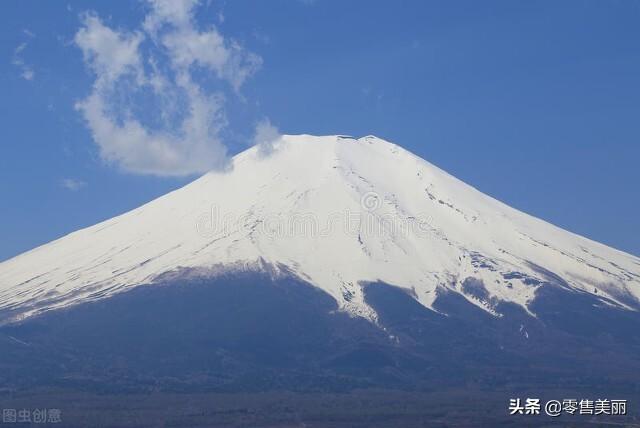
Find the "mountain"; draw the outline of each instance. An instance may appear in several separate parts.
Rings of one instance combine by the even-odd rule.
[[[256,146],[234,157],[227,171],[209,173],[188,185],[129,212],[0,263],[0,387],[30,391],[51,388],[99,392],[229,392],[292,391],[339,393],[374,389],[424,391],[445,391],[456,416],[470,409],[460,402],[458,392],[473,395],[471,403],[486,405],[487,391],[500,392],[494,407],[500,416],[508,399],[529,390],[537,394],[560,392],[592,398],[594,392],[628,398],[640,397],[640,259],[566,231],[514,209],[486,195],[400,147],[375,137],[315,136],[282,136],[269,151]]]
[[[0,309],[13,321],[46,311],[111,296],[142,284],[152,284],[176,275],[214,275],[221,271],[270,265],[294,275],[325,291],[338,302],[340,309],[375,322],[377,315],[364,298],[361,284],[380,281],[408,291],[421,305],[431,309],[439,293],[446,291],[457,293],[476,306],[495,315],[499,302],[512,302],[527,310],[541,285],[551,283],[571,291],[592,294],[605,304],[627,309],[638,309],[640,300],[640,262],[638,258],[568,232],[509,207],[471,187],[398,146],[377,138],[284,136],[268,157],[254,147],[234,157],[229,171],[209,173],[190,184],[130,212],[69,235],[0,264]]]

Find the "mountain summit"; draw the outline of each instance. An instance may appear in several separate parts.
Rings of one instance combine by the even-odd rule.
[[[282,136],[268,156],[254,146],[234,157],[228,171],[208,173],[186,186],[124,214],[73,233],[0,264],[0,320],[10,322],[48,311],[112,296],[140,285],[152,285],[173,278],[214,277],[225,272],[259,270],[294,276],[328,293],[343,311],[377,322],[377,312],[365,301],[364,285],[379,282],[402,288],[424,307],[431,308],[442,293],[455,293],[485,311],[499,317],[501,304],[514,303],[530,313],[530,306],[542,286],[558,287],[578,295],[591,294],[603,305],[635,310],[640,306],[640,259],[561,229],[512,208],[488,196],[398,146],[375,137],[315,136]]]

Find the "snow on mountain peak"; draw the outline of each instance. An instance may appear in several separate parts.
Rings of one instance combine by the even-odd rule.
[[[229,171],[208,173],[188,185],[122,215],[68,235],[0,264],[0,312],[7,311],[16,319],[79,302],[103,298],[141,284],[153,284],[172,274],[187,271],[210,275],[222,269],[253,268],[266,265],[283,267],[330,294],[349,313],[375,320],[377,314],[366,304],[362,284],[379,281],[406,289],[424,306],[431,307],[439,292],[446,290],[460,294],[477,306],[496,315],[498,302],[512,302],[526,308],[544,283],[593,294],[610,304],[626,308],[637,308],[640,297],[640,259],[563,230],[514,209],[486,195],[400,147],[375,137],[284,135],[275,142],[268,156],[261,155],[255,146],[235,156]]]

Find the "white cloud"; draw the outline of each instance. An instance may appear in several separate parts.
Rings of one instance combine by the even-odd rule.
[[[258,154],[261,156],[267,156],[274,152],[276,142],[281,138],[281,135],[277,128],[267,119],[264,119],[256,125],[253,142],[258,148]]]
[[[193,10],[197,3],[193,0],[149,0],[152,11],[145,19],[143,26],[153,39],[163,45],[172,59],[173,66],[180,71],[184,71],[195,65],[211,70],[221,79],[228,81],[237,91],[247,78],[257,71],[262,63],[261,57],[246,51],[236,42],[225,39],[213,26],[206,31],[199,31],[194,24],[193,15]],[[159,35],[162,29],[168,29],[163,35]]]
[[[26,80],[29,81],[33,80],[35,76],[35,73],[32,67],[25,63],[22,55],[24,50],[28,47],[28,42],[23,42],[14,49],[14,54],[11,63],[20,69],[20,76]],[[24,33],[31,38],[35,37],[35,34],[28,32],[30,33]],[[23,30],[24,32],[29,30]]]
[[[98,16],[91,14],[85,14],[82,18],[83,26],[76,34],[74,40],[77,46],[82,50],[85,61],[93,70],[97,77],[96,84],[101,86],[110,84],[124,74],[134,71],[139,77],[143,74],[139,46],[143,39],[143,35],[139,33],[121,33],[113,30],[103,24]]]
[[[22,43],[16,47],[14,51],[14,55],[18,55],[22,53],[23,50],[27,47],[27,43],[25,42]]]
[[[87,185],[84,181],[78,179],[70,178],[65,178],[61,180],[60,181],[60,185],[66,189],[72,191],[77,191],[83,188]]]
[[[192,27],[193,15],[194,7],[198,5],[198,0],[147,0],[153,12],[146,16],[143,25],[147,32],[155,35],[163,24],[170,23],[177,27],[181,27],[185,28]]]
[[[261,58],[247,51],[237,43],[224,37],[213,26],[204,31],[198,29],[193,16],[198,3],[193,0],[148,0],[149,11],[140,27],[134,31],[119,30],[108,27],[95,13],[82,15],[82,27],[75,36],[75,43],[82,50],[85,61],[95,75],[92,93],[75,105],[83,115],[104,160],[129,172],[165,176],[189,175],[224,168],[228,163],[227,150],[220,133],[227,125],[224,107],[225,97],[221,92],[209,92],[201,81],[193,78],[194,71],[203,70],[213,72],[206,75],[211,79],[226,82],[235,92],[261,65]]]
[[[35,72],[31,68],[25,67],[22,72],[21,75],[25,80],[29,81],[33,80],[35,76]]]

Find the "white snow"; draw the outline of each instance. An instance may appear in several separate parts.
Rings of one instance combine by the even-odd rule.
[[[640,299],[640,259],[561,229],[516,210],[484,194],[398,146],[371,136],[358,139],[338,136],[319,137],[304,135],[281,137],[270,156],[260,156],[255,147],[235,156],[230,171],[209,173],[186,186],[127,213],[58,239],[0,264],[0,312],[10,310],[16,320],[44,311],[108,296],[141,284],[157,283],[161,275],[190,268],[204,273],[247,266],[281,265],[333,296],[344,310],[375,321],[376,313],[365,303],[361,283],[379,281],[411,290],[419,302],[430,308],[441,287],[463,294],[470,302],[494,314],[496,302],[508,300],[526,308],[537,292],[535,282],[548,280],[532,263],[562,278],[572,288],[594,293],[624,308]],[[482,280],[487,293],[471,293],[462,283],[470,277]]]

